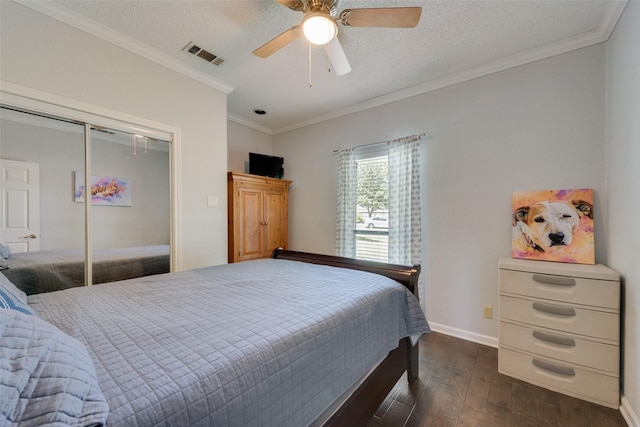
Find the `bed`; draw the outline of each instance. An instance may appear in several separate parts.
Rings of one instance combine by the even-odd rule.
[[[0,414],[12,420],[20,416],[29,420],[22,425],[37,425],[61,416],[67,424],[123,426],[132,425],[246,426],[365,425],[395,383],[407,370],[409,382],[417,379],[417,338],[430,329],[415,295],[419,266],[407,267],[290,251],[277,250],[267,259],[145,277],[90,287],[29,296],[23,310],[33,310],[33,316],[19,310],[1,310],[0,371],[0,392],[23,386],[14,405],[0,402]],[[28,342],[59,333],[63,338],[50,339],[51,352],[43,351],[44,344],[33,345],[36,356],[19,358],[34,366],[2,373],[3,361],[23,347],[10,344],[19,341],[28,350]],[[65,382],[74,387],[70,393],[55,389],[55,405],[37,389],[41,381],[45,390],[60,386],[55,370],[61,370]],[[63,360],[54,364],[54,372],[44,372],[53,353]],[[70,409],[62,406],[63,395],[69,395]],[[33,392],[34,399],[19,397]],[[34,374],[25,380],[27,369]],[[16,375],[21,379],[4,379]]]
[[[28,295],[84,286],[85,282],[84,273],[85,249],[59,249],[55,250],[23,253],[11,253],[6,261],[9,268],[1,271],[13,283]],[[103,283],[150,275],[170,272],[170,262],[169,245],[148,245],[150,246],[128,247],[100,250],[93,251],[93,283]]]

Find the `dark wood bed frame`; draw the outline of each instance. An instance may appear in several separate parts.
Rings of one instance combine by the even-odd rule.
[[[367,424],[386,397],[406,370],[409,384],[415,382],[418,377],[418,346],[412,346],[409,338],[403,338],[396,349],[390,352],[388,356],[369,374],[361,384],[323,425],[328,426],[359,426]],[[413,265],[412,267],[324,255],[279,249],[273,251],[271,258],[299,261],[365,271],[382,275],[397,281],[409,289],[418,298],[418,279],[420,272],[420,265]]]

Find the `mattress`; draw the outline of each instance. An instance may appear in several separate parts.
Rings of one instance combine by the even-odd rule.
[[[95,286],[29,296],[28,304],[35,313],[85,345],[94,364],[99,385],[109,406],[108,426],[188,425],[193,426],[308,426],[341,395],[393,349],[404,336],[416,339],[430,328],[415,297],[397,282],[382,276],[364,272],[284,260],[265,259],[134,279]]]

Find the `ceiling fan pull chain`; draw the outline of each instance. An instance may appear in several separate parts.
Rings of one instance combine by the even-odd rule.
[[[312,81],[311,74],[311,52],[312,46],[311,42],[308,43],[309,49],[309,61],[308,65],[309,73],[308,86],[310,89],[313,85],[311,79]]]

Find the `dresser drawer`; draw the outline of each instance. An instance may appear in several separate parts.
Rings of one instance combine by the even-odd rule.
[[[615,313],[593,310],[539,300],[512,297],[501,294],[500,299],[500,318],[536,326],[607,340],[614,344],[619,343],[619,315]]]
[[[531,355],[499,347],[499,372],[556,391],[562,392],[569,395],[617,409],[619,405],[619,377],[598,373],[570,364],[558,362],[551,359]]]
[[[619,346],[607,344],[586,339],[573,335],[542,328],[536,328],[504,322],[500,322],[500,346],[507,346],[527,352],[551,358],[608,372],[614,375],[619,376]]]
[[[619,281],[604,280],[558,275],[499,269],[500,291],[509,293],[576,304],[609,308],[615,310],[619,309]]]

